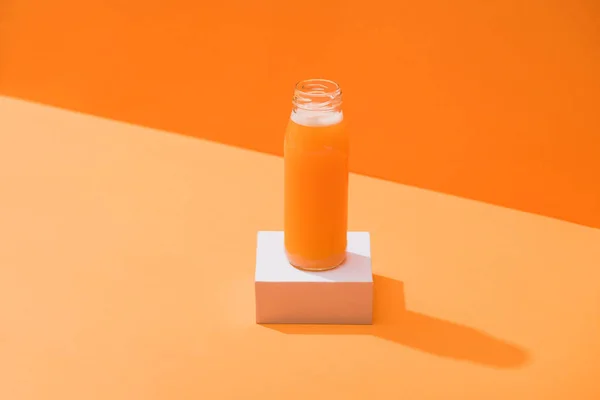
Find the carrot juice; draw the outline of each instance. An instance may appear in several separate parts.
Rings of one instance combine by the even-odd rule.
[[[324,270],[334,268],[345,261],[347,224],[348,182],[348,163],[349,143],[348,136],[344,128],[341,106],[341,91],[338,85],[333,82],[324,80],[307,80],[297,84],[294,97],[292,114],[285,134],[284,155],[284,227],[285,249],[289,262],[297,268],[308,270]]]

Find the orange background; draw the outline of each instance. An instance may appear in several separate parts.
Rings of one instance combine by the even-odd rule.
[[[292,86],[298,80],[316,76],[338,80],[345,91],[345,104],[353,141],[352,170],[359,173],[600,228],[600,32],[600,8],[597,1],[500,0],[418,1],[327,1],[305,0],[301,3],[269,0],[182,1],[54,0],[50,1],[2,0],[0,7],[0,93],[12,96],[225,143],[281,156],[282,134],[289,111]]]
[[[597,22],[600,11],[594,2],[520,2],[316,3],[304,11],[294,5],[268,1],[206,4],[188,2],[10,1],[0,2],[0,235],[0,398],[13,400],[126,399],[379,398],[489,400],[522,399],[598,400],[600,393],[600,244],[598,128],[599,59]],[[349,229],[371,231],[375,290],[374,326],[261,326],[254,323],[253,279],[256,231],[282,229],[282,136],[294,81],[311,76],[329,77],[342,83],[353,145]],[[32,103],[43,103],[82,112],[77,113]]]

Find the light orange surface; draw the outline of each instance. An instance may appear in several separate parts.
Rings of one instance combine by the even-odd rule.
[[[300,267],[316,270],[325,270],[339,265],[344,261],[347,244],[348,176],[349,138],[342,121],[328,126],[305,126],[290,120],[285,134],[284,167],[284,224],[286,253],[291,264]]]
[[[600,228],[600,81],[599,2],[594,0],[454,0],[370,0],[304,0],[300,3],[279,0],[171,1],[143,0],[1,0],[0,5],[0,93],[278,155],[282,153],[281,137],[289,112],[293,83],[304,78],[321,77],[337,80],[345,90],[345,109],[354,148],[351,171]]]
[[[371,231],[375,281],[375,325],[366,327],[261,326],[254,323],[253,277],[257,231],[282,229],[283,162],[280,158],[196,139],[0,97],[0,398],[13,400],[148,399],[339,399],[598,400],[600,393],[600,230],[358,175],[350,175],[349,229]]]

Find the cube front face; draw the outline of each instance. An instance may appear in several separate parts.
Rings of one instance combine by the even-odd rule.
[[[256,282],[256,319],[257,323],[337,324],[372,324],[373,283],[288,283]]]
[[[372,324],[373,284],[370,253],[370,238],[368,232],[348,232],[347,262],[332,270],[320,272],[301,271],[290,265],[286,258],[282,231],[263,231],[258,234],[257,258],[255,282],[256,306],[256,323],[286,323],[355,324]]]

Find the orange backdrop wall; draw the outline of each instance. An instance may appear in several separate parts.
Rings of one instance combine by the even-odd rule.
[[[49,1],[5,0],[0,3],[0,94],[12,96],[260,151],[282,155],[282,133],[288,117],[292,85],[302,78],[325,77],[339,81],[345,92],[345,108],[352,139],[351,169],[355,172],[600,228],[600,8],[595,1],[501,0],[481,1],[315,1],[290,2],[270,0],[177,1],[57,0]]]

